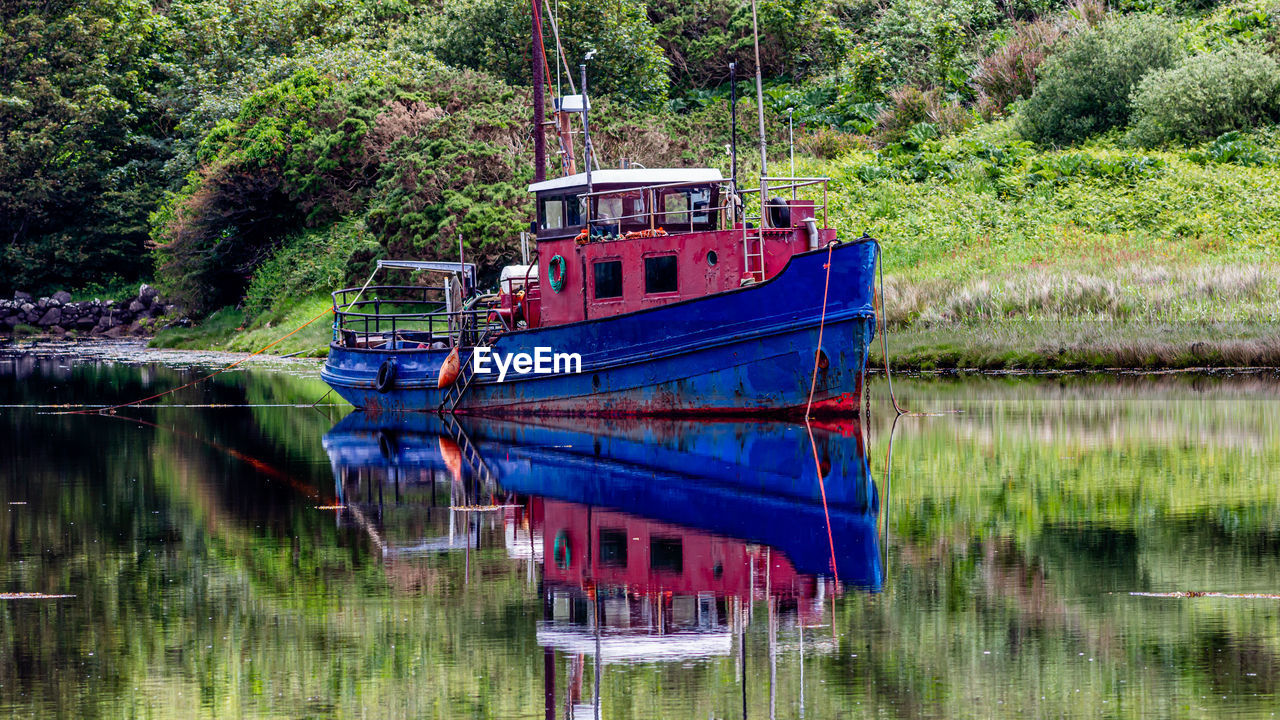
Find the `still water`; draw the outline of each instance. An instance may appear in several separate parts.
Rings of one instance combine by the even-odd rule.
[[[1273,717],[1280,699],[1280,380],[1271,375],[920,379],[894,382],[904,405],[943,414],[890,421],[883,384],[871,384],[878,413],[868,421],[818,424],[566,421],[531,423],[366,416],[326,400],[312,365],[244,369],[164,399],[166,407],[121,409],[115,416],[51,414],[64,402],[125,402],[197,378],[201,367],[64,355],[49,350],[0,353],[0,592],[71,596],[0,599],[0,716],[90,718],[462,718]]]

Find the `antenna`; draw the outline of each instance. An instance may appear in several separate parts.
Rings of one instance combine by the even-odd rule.
[[[796,200],[795,171],[794,140],[794,132],[793,117],[794,107],[787,107],[789,138],[790,172],[793,200]]]
[[[729,65],[731,88],[731,179],[735,195],[737,191],[737,97],[736,74],[736,63],[732,62]]]
[[[587,77],[585,61],[590,59],[595,54],[595,50],[591,50],[585,57],[583,63],[579,65],[580,73],[580,79],[583,101],[582,111],[587,190],[587,200],[585,216],[587,229],[590,230],[591,216],[591,209],[593,188],[592,181],[592,149],[589,130],[589,98],[587,90]]]

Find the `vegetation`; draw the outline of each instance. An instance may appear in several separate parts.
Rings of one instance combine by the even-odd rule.
[[[0,10],[0,291],[119,287],[151,277],[197,321],[229,308],[241,318],[232,328],[274,326],[323,287],[364,278],[377,257],[453,257],[459,235],[489,276],[517,255],[517,234],[533,211],[524,186],[533,174],[529,119],[528,4],[512,0],[323,0],[175,0],[165,4],[17,0]],[[928,337],[946,328],[991,327],[997,315],[964,303],[970,287],[1031,286],[1045,276],[1063,284],[1050,294],[1070,297],[1075,275],[1099,276],[1115,268],[1109,253],[1184,283],[1215,268],[1257,261],[1271,283],[1279,217],[1274,203],[1280,142],[1280,10],[1276,0],[1188,0],[1162,6],[1089,0],[885,0],[760,0],[758,17],[771,148],[782,157],[788,110],[796,122],[796,150],[805,171],[832,175],[840,230],[884,238],[890,285],[919,300],[891,313],[895,327]],[[606,163],[625,157],[653,166],[707,164],[727,169],[729,62],[738,62],[741,98],[754,96],[751,3],[654,0],[545,3],[548,70],[566,89],[589,50],[596,145]],[[1139,291],[1123,318],[1102,307],[1086,310],[1141,334],[1163,322],[1192,323],[1191,315],[1152,310]],[[1275,317],[1260,304],[1220,305],[1188,283],[1179,309],[1213,307],[1236,323]],[[228,342],[216,323],[205,331],[177,331],[169,342]],[[1043,322],[1038,310],[1015,306],[1000,321]],[[742,122],[740,142],[750,145],[754,123]],[[553,23],[563,41],[565,59],[555,54]]]

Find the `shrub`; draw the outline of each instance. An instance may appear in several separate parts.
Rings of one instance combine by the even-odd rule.
[[[907,86],[893,91],[889,95],[890,104],[878,115],[879,139],[887,144],[921,140],[922,125],[929,125],[935,133],[950,134],[963,129],[974,121],[973,113],[957,102],[945,100],[940,89],[936,88],[925,91],[915,87]]]
[[[1245,129],[1280,116],[1280,62],[1250,46],[1224,49],[1190,58],[1176,67],[1151,73],[1142,80],[1133,96],[1134,125],[1131,136],[1139,143],[1152,145],[1172,140],[1203,140],[1215,137],[1230,130]]]
[[[332,291],[348,276],[352,257],[364,250],[365,254],[377,252],[378,242],[366,233],[363,223],[357,220],[338,223],[321,230],[308,230],[283,243],[279,250],[254,271],[244,299],[244,310],[250,315],[256,315],[282,305],[282,301],[292,301],[320,292]]]
[[[1231,164],[1245,166],[1268,166],[1272,167],[1280,165],[1280,154],[1268,151],[1253,137],[1245,135],[1238,131],[1231,131],[1224,134],[1200,148],[1188,152],[1183,156],[1188,160],[1200,165],[1211,164]]]
[[[1026,138],[1040,142],[1067,143],[1076,142],[1103,131],[1127,124],[1131,109],[1130,94],[1145,74],[1173,66],[1181,56],[1176,25],[1162,18],[1136,15],[1112,20],[1074,37],[1040,66],[1040,81],[1020,112],[1018,129]]]
[[[981,59],[972,80],[979,90],[979,109],[987,118],[1000,113],[1016,99],[1030,97],[1035,84],[1037,69],[1046,58],[1063,33],[1062,27],[1044,20],[1038,20],[1030,23],[1019,23],[1009,41],[995,52]]]

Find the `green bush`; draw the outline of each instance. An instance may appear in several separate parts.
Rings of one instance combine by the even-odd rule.
[[[1280,117],[1280,62],[1252,47],[1235,47],[1192,57],[1176,67],[1151,73],[1143,78],[1133,96],[1133,138],[1141,144],[1153,145],[1172,140],[1206,140],[1232,130],[1245,129]]]
[[[560,37],[573,77],[562,85],[567,95],[571,84],[579,82],[579,64],[591,49],[597,52],[588,66],[589,89],[593,95],[609,94],[633,106],[654,107],[666,102],[669,87],[668,62],[642,4],[636,0],[564,0],[560,5]],[[468,68],[491,73],[511,84],[526,85],[531,84],[530,47],[532,19],[529,0],[447,0],[433,26],[426,27],[427,47],[441,60],[456,68]],[[558,66],[549,18],[544,18],[547,62],[553,77],[564,68]]]
[[[1098,133],[1127,124],[1131,110],[1131,93],[1146,73],[1172,67],[1183,54],[1178,41],[1178,29],[1172,22],[1156,16],[1134,15],[1108,21],[1071,39],[1040,66],[1040,79],[1031,97],[1022,105],[1018,125],[1019,132],[1026,138],[1043,143],[1067,143],[1078,142]]]
[[[367,233],[363,223],[357,220],[334,224],[322,230],[305,231],[286,241],[274,255],[255,270],[246,292],[243,305],[247,315],[256,315],[315,293],[333,291],[348,275],[352,259],[359,253],[368,254],[376,253],[379,247],[377,241]]]

